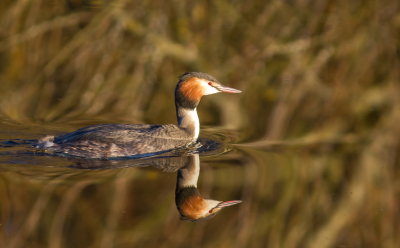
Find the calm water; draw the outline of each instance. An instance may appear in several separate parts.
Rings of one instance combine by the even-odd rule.
[[[217,215],[207,221],[196,223],[180,220],[175,203],[175,192],[178,164],[173,159],[157,160],[92,161],[40,154],[30,147],[33,140],[48,134],[60,134],[86,125],[56,124],[41,125],[16,123],[6,119],[0,120],[0,247],[205,247],[367,247],[369,239],[385,238],[388,244],[395,243],[397,238],[390,218],[395,206],[394,199],[396,185],[386,167],[359,144],[271,143],[261,140],[243,144],[235,144],[235,140],[240,134],[202,128],[201,136],[220,143],[200,152],[200,174],[198,180],[198,189],[203,197],[223,201],[241,199],[242,203],[222,209]],[[380,232],[375,231],[378,225]]]

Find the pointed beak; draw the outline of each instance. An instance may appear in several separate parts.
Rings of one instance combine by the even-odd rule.
[[[230,206],[241,203],[243,201],[239,200],[231,200],[233,201],[228,201],[222,202],[217,205],[217,208],[222,208]]]
[[[241,93],[242,91],[229,87],[222,85],[217,85],[215,86],[214,86],[217,90],[221,92],[232,93]]]

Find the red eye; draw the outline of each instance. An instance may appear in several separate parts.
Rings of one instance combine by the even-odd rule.
[[[208,82],[208,85],[212,85],[212,83],[210,82]]]
[[[209,213],[212,213],[212,210],[210,210]],[[209,84],[210,84],[210,83],[209,82]]]

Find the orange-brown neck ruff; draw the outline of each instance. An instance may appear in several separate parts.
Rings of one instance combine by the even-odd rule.
[[[180,105],[181,107],[185,108],[192,109],[196,108],[200,100],[204,93],[204,89],[199,81],[199,79],[195,77],[192,77],[187,80],[179,84],[177,88],[175,93],[176,103]]]
[[[193,196],[189,198],[186,199],[180,207],[182,215],[187,216],[192,219],[196,219],[200,217],[201,211],[203,210],[204,206],[204,199],[199,195],[195,196]]]

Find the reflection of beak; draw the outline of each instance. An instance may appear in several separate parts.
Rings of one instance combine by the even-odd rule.
[[[228,201],[222,202],[217,205],[217,208],[222,208],[234,205],[243,202],[240,200],[231,200],[233,201]]]
[[[232,93],[241,93],[242,91],[229,87],[222,85],[217,85],[215,86],[214,86],[217,90],[221,92]]]

